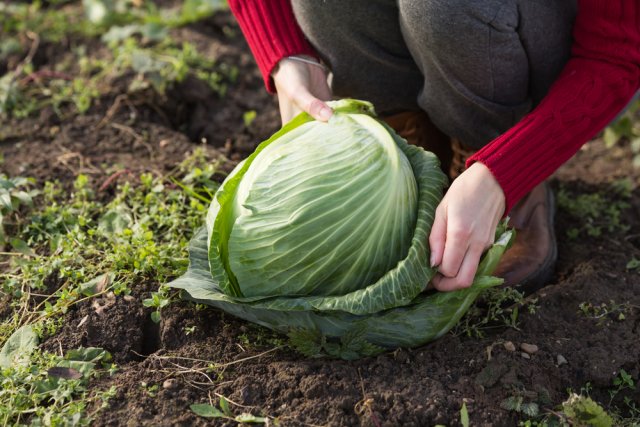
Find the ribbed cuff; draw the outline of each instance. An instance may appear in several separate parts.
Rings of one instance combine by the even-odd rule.
[[[497,138],[467,160],[467,167],[477,161],[486,165],[493,174],[505,193],[506,213],[525,195],[549,176],[578,151],[580,147],[604,128],[625,106],[638,88],[638,75],[611,64],[577,58],[571,60],[547,96],[537,108],[506,133]]]
[[[306,39],[295,19],[289,0],[243,0],[229,0],[230,8],[237,20],[252,52],[263,77],[266,88],[271,93],[275,93],[275,88],[271,77],[271,73],[279,60],[287,56],[303,54],[318,58],[317,53]]]

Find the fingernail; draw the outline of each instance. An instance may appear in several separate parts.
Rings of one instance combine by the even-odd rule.
[[[325,106],[320,110],[319,115],[322,120],[327,120],[331,117],[332,113],[332,110],[328,107]]]
[[[434,268],[436,265],[435,254],[431,254],[430,259],[430,264],[431,268]]]

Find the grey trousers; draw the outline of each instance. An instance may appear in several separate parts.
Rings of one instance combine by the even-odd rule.
[[[291,0],[295,16],[304,33],[332,70],[332,89],[336,96],[364,99],[373,102],[379,114],[384,115],[402,111],[423,109],[443,132],[475,148],[481,147],[514,125],[543,98],[569,58],[573,23],[577,10],[577,0]]]

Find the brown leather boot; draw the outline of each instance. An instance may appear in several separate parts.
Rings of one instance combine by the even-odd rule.
[[[504,279],[504,286],[511,286],[527,295],[536,291],[546,284],[552,278],[557,257],[557,246],[554,228],[555,205],[553,193],[547,183],[542,183],[535,188],[513,207],[509,215],[509,225],[517,230],[514,244],[504,254],[493,275]],[[452,137],[451,143],[453,154],[449,175],[451,179],[455,179],[464,171],[466,159],[476,151]]]
[[[451,163],[452,153],[449,141],[449,137],[440,131],[431,121],[427,114],[422,111],[408,111],[381,118],[409,143],[420,147],[435,154],[440,159],[441,167],[444,172],[448,171]]]
[[[477,151],[474,149],[462,143],[456,138],[451,138],[450,144],[451,144],[452,155],[452,159],[449,170],[449,176],[451,180],[456,179],[466,168],[465,164],[467,159]]]
[[[557,245],[554,228],[555,202],[552,190],[547,183],[544,182],[536,187],[514,206],[509,214],[509,225],[516,229],[516,238],[512,247],[507,250],[500,261],[494,275],[504,279],[504,286],[511,286],[527,295],[538,290],[551,280],[557,259]]]

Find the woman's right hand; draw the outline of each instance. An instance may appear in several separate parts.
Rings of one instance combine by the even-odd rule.
[[[277,92],[282,122],[283,126],[301,111],[306,112],[319,121],[327,121],[333,113],[331,109],[325,102],[331,99],[332,94],[327,81],[327,72],[320,66],[287,58],[283,58],[278,64],[272,76]]]

